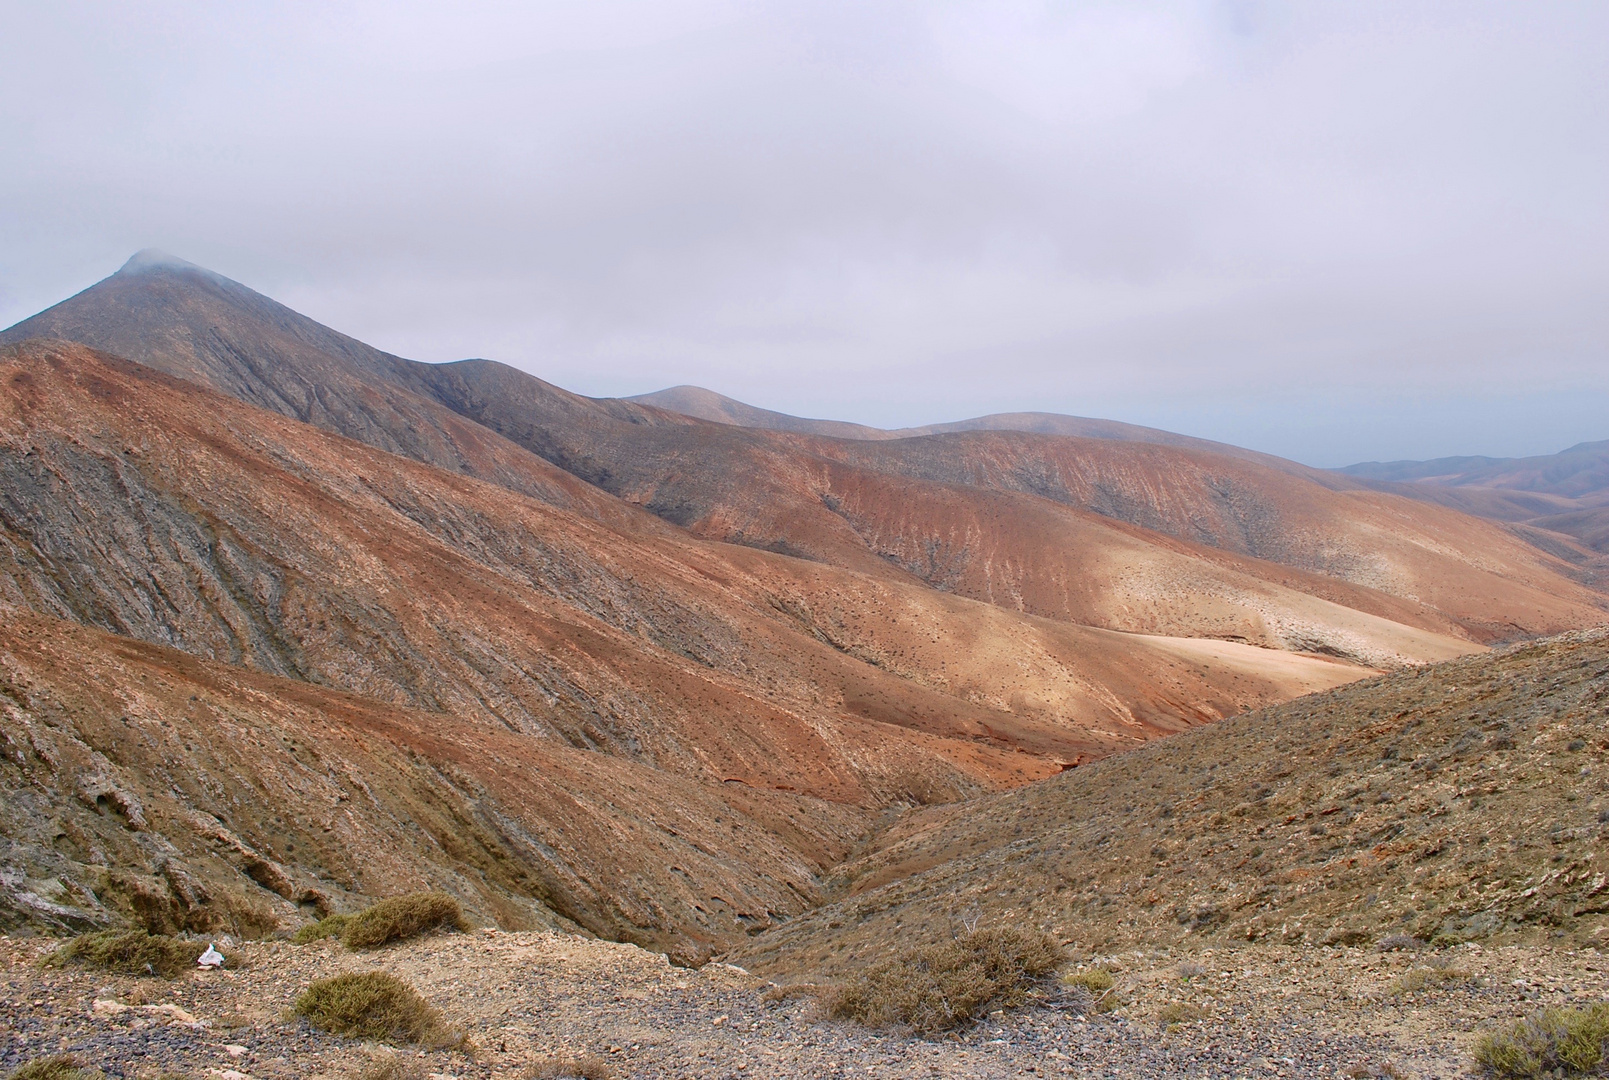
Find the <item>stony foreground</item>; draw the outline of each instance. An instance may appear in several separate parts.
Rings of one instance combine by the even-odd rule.
[[[770,984],[723,963],[688,971],[635,947],[554,934],[481,932],[433,937],[373,953],[354,954],[329,941],[301,947],[281,942],[241,945],[239,970],[192,973],[173,982],[40,967],[54,943],[44,939],[0,939],[0,1065],[6,1072],[31,1059],[67,1052],[115,1077],[355,1077],[388,1054],[383,1048],[323,1035],[285,1017],[294,997],[314,979],[344,970],[387,969],[406,979],[470,1036],[474,1050],[417,1052],[421,1073],[440,1077],[515,1077],[548,1057],[598,1054],[620,1078],[1155,1076],[1161,1077],[1366,1076],[1466,1076],[1476,1031],[1541,1006],[1609,999],[1609,955],[1594,951],[1464,946],[1439,952],[1269,946],[1100,958],[1116,974],[1123,1003],[1111,1014],[1082,1016],[1071,1008],[1036,1008],[1000,1017],[940,1041],[880,1034],[823,1019],[811,998],[763,1001]],[[1174,1016],[1201,1016],[1164,1027],[1168,1006]]]

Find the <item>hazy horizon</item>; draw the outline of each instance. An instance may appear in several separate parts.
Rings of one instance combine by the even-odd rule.
[[[1538,455],[1609,437],[1609,114],[1609,8],[1590,4],[1109,4],[785,5],[676,2],[558,7],[487,5],[447,15],[418,4],[225,9],[190,3],[52,8],[8,2],[0,68],[0,136],[13,151],[0,183],[0,324],[11,325],[110,274],[137,249],[157,247],[231,277],[339,330],[401,355],[432,361],[489,356],[589,396],[628,396],[686,383],[790,414],[900,428],[1013,410],[1097,416],[1212,438],[1324,466],[1406,458]]]

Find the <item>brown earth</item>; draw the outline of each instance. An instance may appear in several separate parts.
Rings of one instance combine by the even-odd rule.
[[[635,533],[487,484],[382,453],[127,363],[73,348],[28,346],[0,361],[0,591],[11,608],[0,635],[15,696],[6,706],[7,737],[27,748],[47,690],[76,750],[35,755],[15,789],[41,792],[7,828],[13,865],[88,904],[90,922],[107,869],[140,875],[165,905],[187,902],[163,869],[175,845],[207,891],[277,903],[284,922],[306,888],[338,901],[444,875],[483,910],[536,910],[538,900],[597,933],[636,940],[724,942],[817,900],[816,880],[885,809],[1013,786],[1135,741],[1356,678],[1357,667],[1225,642],[1120,635],[1027,616],[909,584],[650,528]],[[249,751],[306,743],[322,721],[291,723],[274,699],[327,692],[356,693],[370,712],[413,716],[415,729],[448,731],[469,787],[430,795],[449,806],[484,797],[494,809],[451,812],[518,850],[503,877],[473,889],[442,831],[415,856],[383,873],[294,856],[272,844],[288,813],[322,828],[339,793],[282,782]],[[234,775],[259,794],[203,806],[187,795],[166,815],[176,762],[109,744],[128,712],[124,701],[195,663],[186,653],[220,662],[209,677],[237,711],[246,693],[265,733],[233,752],[183,694],[144,707],[145,724],[196,724],[173,744],[232,756]],[[296,884],[266,891],[248,874],[254,857],[225,844],[223,862],[201,860],[181,810],[221,815],[250,851],[269,851]],[[565,806],[518,794],[539,775],[620,822],[591,829]],[[133,794],[156,825],[131,831],[112,809],[74,793],[104,783]],[[51,821],[93,821],[127,843],[60,849]],[[406,797],[405,775],[363,758],[348,769],[382,797]],[[420,808],[412,803],[369,821],[365,848]],[[700,856],[666,860],[664,829],[695,840]],[[125,635],[122,640],[24,614],[29,609]],[[609,797],[633,764],[639,798]],[[425,753],[400,734],[373,754]],[[131,672],[128,637],[172,648],[147,650]],[[659,826],[685,815],[726,824]],[[479,767],[463,754],[496,740]],[[313,836],[290,841],[303,853],[323,850]],[[257,684],[257,672],[298,680]]]
[[[831,872],[908,809],[988,796],[1153,739],[1397,667],[1479,652],[1485,642],[1602,622],[1605,599],[1568,578],[1571,566],[1490,523],[1390,495],[1335,491],[1299,473],[1195,448],[993,431],[859,443],[704,423],[639,404],[581,398],[494,363],[424,366],[373,350],[202,269],[136,259],[123,272],[7,333],[94,339],[140,362],[61,342],[28,341],[0,351],[0,598],[7,781],[20,809],[7,818],[0,910],[10,923],[87,925],[121,914],[191,928],[288,926],[312,910],[430,883],[507,926],[560,924],[687,953],[730,947],[829,898]],[[180,772],[187,756],[206,766],[192,782]]]

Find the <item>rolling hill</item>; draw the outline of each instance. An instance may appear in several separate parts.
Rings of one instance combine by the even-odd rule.
[[[1599,629],[1353,684],[1195,730],[1009,793],[913,814],[837,872],[837,899],[738,951],[737,962],[775,978],[831,977],[916,942],[946,935],[961,922],[1036,924],[1092,953],[1182,945],[1371,943],[1394,935],[1426,942],[1550,940],[1601,946],[1609,928],[1609,803],[1601,776],[1609,761],[1609,635]]]
[[[1483,653],[1488,644],[1601,624],[1609,600],[1573,578],[1576,567],[1494,523],[1391,493],[1340,489],[1302,467],[1196,444],[985,429],[871,441],[709,422],[640,402],[584,398],[490,360],[424,365],[375,350],[206,270],[146,252],[108,279],[0,335],[0,730],[7,742],[0,919],[72,927],[121,915],[198,928],[250,917],[282,922],[417,881],[453,890],[481,917],[509,925],[561,925],[686,953],[730,946],[820,904],[835,868],[903,811],[986,798],[1179,732],[1399,668]]]

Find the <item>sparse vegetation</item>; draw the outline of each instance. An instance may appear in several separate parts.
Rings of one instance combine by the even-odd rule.
[[[1475,1061],[1488,1075],[1499,1078],[1536,1078],[1551,1075],[1574,1076],[1598,1075],[1609,1060],[1609,1003],[1601,1003],[1585,1009],[1544,1009],[1499,1031],[1482,1034],[1475,1052]]]
[[[387,972],[373,971],[364,973],[348,973],[316,981],[296,999],[295,1012],[315,1027],[338,1035],[398,1043],[416,1043],[438,1047],[458,1045],[463,1039],[449,1031],[440,1013],[421,998],[406,982]]]
[[[1353,1080],[1407,1080],[1408,1074],[1393,1062],[1388,1062],[1362,1064],[1354,1066],[1347,1070],[1345,1075]]]
[[[404,940],[438,928],[444,928],[467,931],[470,927],[457,900],[443,893],[429,892],[404,895],[383,900],[347,919],[341,931],[341,939],[349,948],[360,949],[374,948],[396,941]]]
[[[139,976],[148,975],[172,979],[193,965],[208,945],[204,942],[150,934],[143,930],[107,930],[80,935],[57,950],[46,962],[59,966],[68,963],[79,963],[117,973]]]
[[[1170,1029],[1180,1024],[1194,1022],[1205,1018],[1207,1014],[1204,1010],[1187,1003],[1170,1003],[1159,1010],[1157,1019],[1160,1026]]]
[[[1399,996],[1470,980],[1469,973],[1446,964],[1434,962],[1428,965],[1413,967],[1390,981],[1385,991],[1388,996]]]
[[[361,1070],[357,1080],[427,1080],[429,1073],[424,1064],[417,1060],[405,1058],[395,1053],[388,1053],[377,1058]]]
[[[79,1067],[75,1059],[68,1055],[60,1055],[34,1061],[24,1065],[8,1074],[7,1080],[102,1080],[104,1075],[99,1069],[86,1069]]]
[[[1061,980],[1069,988],[1086,992],[1090,998],[1090,1007],[1097,1012],[1109,1012],[1119,1004],[1115,978],[1109,970],[1098,967],[1068,975]]]
[[[595,1055],[584,1055],[579,1057],[551,1057],[533,1065],[522,1074],[522,1080],[614,1080],[616,1074],[605,1060]]]
[[[945,1030],[967,1022],[991,1005],[1004,1008],[1023,1004],[1035,980],[1053,972],[1064,960],[1063,950],[1054,940],[1039,932],[1010,929],[974,930],[961,934],[950,941],[918,947],[907,954],[878,964],[825,995],[824,1003],[831,1016],[851,1019],[871,1027],[904,1026],[923,1033]]]
[[[300,927],[291,939],[297,944],[308,944],[315,941],[333,937],[340,937],[351,920],[352,915],[337,914],[327,916],[315,922]]]

